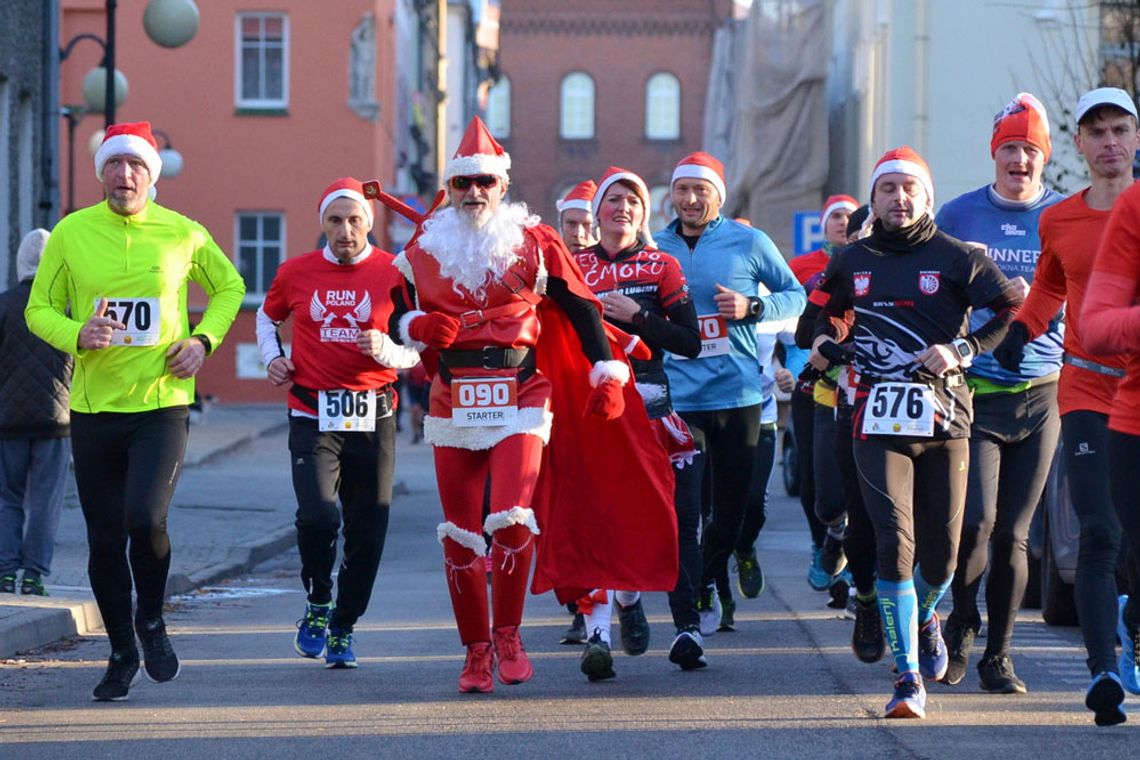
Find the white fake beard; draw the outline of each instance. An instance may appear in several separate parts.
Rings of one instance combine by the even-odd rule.
[[[520,257],[517,251],[524,243],[524,228],[536,226],[540,220],[529,212],[525,204],[501,204],[496,211],[480,216],[485,220],[480,224],[453,208],[445,208],[438,211],[424,223],[424,232],[417,241],[419,246],[439,262],[441,275],[453,281],[453,291],[462,296],[470,295],[478,301],[484,301],[486,285],[493,279],[501,278]]]

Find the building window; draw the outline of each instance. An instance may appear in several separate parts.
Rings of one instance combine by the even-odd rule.
[[[573,72],[562,79],[560,90],[560,136],[565,139],[589,139],[594,137],[594,122],[595,88],[594,81],[589,75],[582,72]]]
[[[285,247],[285,215],[278,212],[239,212],[236,216],[236,246],[239,270],[245,282],[248,295],[263,296],[267,291],[283,258]]]
[[[669,186],[663,185],[650,187],[650,227],[651,231],[658,231],[670,223],[675,217]]]
[[[238,14],[236,21],[236,107],[241,108],[264,109],[285,109],[288,104],[288,19],[285,14],[273,13]]]
[[[489,91],[487,106],[487,125],[489,130],[494,137],[501,139],[509,138],[511,129],[511,86],[509,78],[503,75]]]
[[[39,199],[34,197],[37,184],[33,177],[35,163],[34,158],[33,137],[35,122],[31,97],[23,94],[18,102],[17,143],[17,168],[18,208],[17,219],[19,234],[22,236],[34,228],[34,202]]]
[[[674,140],[680,138],[680,83],[675,75],[665,72],[659,72],[649,78],[646,85],[646,116],[645,131],[647,139],[664,140]]]

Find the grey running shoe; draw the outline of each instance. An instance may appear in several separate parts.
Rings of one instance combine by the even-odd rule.
[[[566,645],[579,645],[587,642],[585,619],[583,613],[575,613],[571,624],[561,638],[560,643]]]

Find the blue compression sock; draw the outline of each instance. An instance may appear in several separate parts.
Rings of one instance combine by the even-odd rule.
[[[929,622],[939,602],[943,597],[950,586],[953,578],[953,574],[940,585],[934,586],[928,583],[923,576],[920,566],[916,566],[914,577],[914,587],[918,603],[918,614],[917,621],[920,628]]]
[[[918,672],[917,645],[918,632],[917,615],[918,601],[913,580],[893,582],[880,579],[875,582],[887,640],[900,675],[905,672]]]

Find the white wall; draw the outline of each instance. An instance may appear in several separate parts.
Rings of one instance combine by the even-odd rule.
[[[1085,0],[1024,0],[1015,4],[1004,0],[833,0],[834,30],[832,104],[843,117],[837,121],[834,109],[832,129],[858,130],[861,134],[832,141],[833,153],[839,145],[846,154],[832,159],[841,169],[832,173],[832,190],[854,191],[865,197],[872,165],[886,149],[906,143],[918,150],[928,162],[934,177],[936,200],[939,204],[993,180],[993,162],[988,150],[993,116],[1019,91],[1029,91],[1045,100],[1050,113],[1054,143],[1070,139],[1057,130],[1059,119],[1050,96],[1076,46],[1095,51],[1095,42],[1081,41],[1066,2],[1086,19],[1078,22],[1088,36],[1097,34],[1096,10]],[[1037,19],[1041,10],[1053,10],[1054,23],[1043,23]],[[1073,104],[1083,88],[1096,83],[1071,84]],[[1055,150],[1058,160],[1065,160],[1064,151]]]

